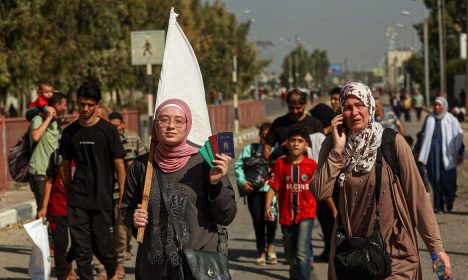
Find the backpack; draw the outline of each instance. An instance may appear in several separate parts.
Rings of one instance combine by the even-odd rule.
[[[269,167],[268,163],[262,156],[257,154],[260,147],[259,143],[251,143],[251,153],[250,157],[243,159],[243,170],[247,181],[251,182],[253,187],[255,191],[263,187],[264,183],[262,179],[269,178]],[[247,195],[243,186],[238,185],[238,190],[241,197]]]
[[[396,136],[398,133],[394,130],[389,128],[385,128],[383,132],[381,146],[382,154],[385,159],[391,168],[394,175],[398,177],[398,179],[400,175],[400,171],[399,169],[395,143]]]
[[[19,182],[28,182],[29,174],[29,164],[33,149],[35,145],[31,145],[29,136],[30,128],[19,138],[17,143],[13,147],[9,148],[8,155],[8,162],[9,172],[14,181]]]

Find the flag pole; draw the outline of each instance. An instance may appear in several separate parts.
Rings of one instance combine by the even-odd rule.
[[[147,166],[146,170],[144,186],[141,205],[142,205],[142,209],[147,210],[149,200],[151,185],[153,170],[153,157],[155,145],[154,140],[153,142],[154,137],[153,137],[151,137],[150,146],[150,150],[148,156]],[[146,226],[138,228],[137,238],[137,242],[141,244],[143,243],[145,228],[147,227]],[[153,136],[154,136],[154,132],[153,131]]]

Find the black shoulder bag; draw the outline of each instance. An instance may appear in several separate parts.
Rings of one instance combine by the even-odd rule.
[[[172,219],[172,215],[167,203],[167,193],[164,185],[162,182],[159,170],[156,170],[157,179],[160,190],[162,200],[166,208],[168,215],[168,223],[172,228],[174,233],[175,243],[179,254],[183,260],[179,272],[179,279],[184,280],[192,279],[199,280],[230,280],[231,276],[228,270],[228,265],[227,254],[223,253],[224,247],[218,248],[218,252],[200,251],[196,251],[192,249],[183,248],[180,242],[178,233]],[[217,226],[218,236],[221,243],[228,240],[222,240],[225,236],[219,232],[219,226]]]
[[[389,256],[386,250],[386,246],[381,233],[379,220],[380,218],[379,201],[381,186],[382,162],[382,154],[380,146],[377,151],[376,172],[375,199],[376,203],[376,221],[374,226],[372,235],[366,238],[352,237],[347,237],[344,230],[343,221],[338,217],[338,227],[336,233],[336,248],[334,260],[335,272],[338,279],[358,279],[362,280],[373,279],[382,279],[391,275],[391,264]]]

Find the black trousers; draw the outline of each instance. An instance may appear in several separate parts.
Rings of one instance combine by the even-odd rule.
[[[113,234],[114,228],[114,214],[112,210],[107,211],[101,210],[91,210],[70,206],[68,209],[68,219],[70,227],[70,233],[76,252],[76,262],[80,280],[93,280],[93,271],[92,260],[94,254],[105,267],[108,278],[112,277],[116,274],[117,260],[117,256],[115,248],[115,242]]]
[[[67,269],[69,264],[74,260],[75,260],[76,254],[73,244],[67,254],[68,245],[69,241],[69,228],[68,221],[66,216],[54,216],[48,218],[51,231],[52,239],[55,251],[54,261],[55,265],[55,271],[57,279],[61,280],[65,280],[67,275]]]
[[[422,107],[418,108],[415,108],[417,116],[417,120],[420,121],[422,112]]]
[[[325,202],[326,201],[318,201],[317,204],[317,217],[321,226],[323,235],[324,247],[324,253],[328,256],[331,246],[331,239],[333,230],[334,218],[331,212],[331,211]]]
[[[273,221],[265,221],[264,217],[266,194],[265,192],[254,192],[247,195],[248,202],[248,208],[252,218],[253,222],[256,239],[256,244],[258,252],[261,253],[266,252],[266,244],[272,244],[275,238],[275,236],[277,225],[276,219]]]
[[[47,180],[47,176],[43,175],[36,175],[30,174],[29,177],[30,188],[34,195],[36,203],[37,209],[37,213],[42,208],[45,185]]]

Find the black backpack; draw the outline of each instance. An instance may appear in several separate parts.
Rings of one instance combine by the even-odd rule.
[[[29,164],[33,149],[34,149],[35,145],[31,145],[29,136],[30,128],[20,137],[18,141],[14,146],[9,148],[8,157],[8,162],[9,172],[14,181],[19,182],[28,182],[29,176]]]
[[[269,165],[267,161],[263,158],[261,154],[258,153],[260,147],[260,143],[251,143],[251,157],[243,159],[243,170],[247,181],[251,182],[253,187],[255,191],[263,187],[264,183],[263,179],[269,179]],[[238,190],[241,197],[247,195],[243,186],[238,185]]]

